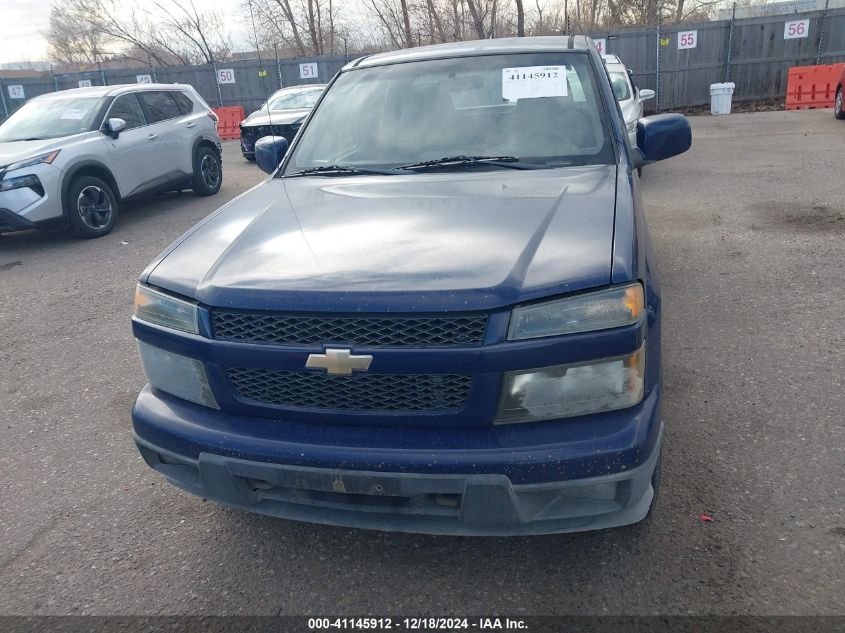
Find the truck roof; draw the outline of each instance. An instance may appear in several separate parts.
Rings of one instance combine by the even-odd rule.
[[[567,36],[551,36],[521,37],[479,40],[449,43],[418,47],[376,54],[354,60],[345,66],[344,70],[416,61],[447,58],[489,55],[507,53],[526,53],[576,50],[581,51],[588,50],[592,45],[592,41],[589,37],[581,35],[571,35]]]

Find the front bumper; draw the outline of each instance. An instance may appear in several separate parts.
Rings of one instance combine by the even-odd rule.
[[[245,419],[184,402],[146,387],[132,411],[136,442],[145,461],[174,484],[201,497],[257,513],[324,524],[395,531],[462,535],[506,535],[559,533],[614,527],[634,523],[646,517],[653,497],[652,478],[661,448],[660,388],[656,385],[642,403],[630,409],[591,416],[582,424],[575,419],[492,429],[380,429],[379,442],[355,442],[356,427],[317,429],[307,438],[299,425],[273,420]],[[287,435],[268,438],[268,433],[278,433],[281,427]],[[460,448],[469,436],[477,441]]]
[[[34,228],[40,223],[59,218],[63,215],[61,199],[61,183],[63,171],[52,165],[40,164],[3,175],[9,179],[23,176],[36,175],[44,193],[25,187],[0,192],[0,232],[18,231]]]

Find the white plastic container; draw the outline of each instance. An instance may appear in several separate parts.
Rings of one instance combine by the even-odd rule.
[[[735,85],[732,81],[725,83],[716,83],[710,85],[711,103],[711,115],[717,115],[730,114],[732,105],[732,97]]]

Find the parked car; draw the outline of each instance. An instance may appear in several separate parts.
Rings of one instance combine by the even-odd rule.
[[[610,79],[614,94],[619,104],[625,123],[631,146],[636,147],[637,143],[636,135],[637,123],[643,115],[643,102],[655,98],[655,92],[650,89],[639,89],[634,81],[632,70],[626,67],[622,61],[616,55],[605,55],[603,57]]]
[[[277,91],[256,111],[249,115],[240,125],[242,153],[247,160],[255,161],[254,144],[260,138],[273,135],[284,137],[291,142],[312,108],[317,103],[325,88],[325,84],[310,84],[285,88]]]
[[[197,195],[211,195],[219,190],[222,180],[220,140],[216,130],[216,116],[192,86],[176,84],[147,84],[94,87],[67,90],[35,97],[15,111],[0,127],[0,232],[42,228],[59,221],[67,223],[82,238],[97,238],[111,231],[117,219],[119,205],[133,197],[158,190],[192,188]]]
[[[632,148],[601,59],[588,37],[524,37],[456,43],[377,54],[349,63],[335,78],[289,149],[286,139],[265,137],[255,145],[258,165],[274,176],[209,217],[163,252],[140,276],[132,325],[147,382],[133,408],[134,439],[147,464],[192,494],[255,512],[320,523],[414,532],[461,534],[530,534],[574,531],[632,524],[650,513],[658,489],[663,428],[661,413],[661,291],[634,170],[642,164],[684,152],[691,145],[690,125],[681,114],[664,114],[639,120],[640,150]]]
[[[834,112],[836,119],[845,119],[845,111],[843,111],[843,91],[845,91],[845,66],[844,66],[837,82],[837,86],[835,94]]]

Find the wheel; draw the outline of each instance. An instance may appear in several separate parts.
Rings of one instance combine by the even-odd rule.
[[[835,98],[834,113],[836,118],[841,120],[845,119],[845,111],[843,111],[843,90],[841,86],[837,90]]]
[[[251,162],[255,162],[255,155],[253,154],[243,154],[244,158],[248,161]]]
[[[74,180],[70,185],[67,196],[66,213],[72,229],[77,236],[88,239],[100,237],[109,233],[117,220],[118,210],[117,200],[111,186],[101,179],[91,176],[84,176]]]
[[[222,183],[222,170],[220,158],[214,150],[208,147],[200,147],[196,154],[194,164],[194,171],[192,183],[192,188],[196,195],[205,196],[216,194],[219,190]]]

